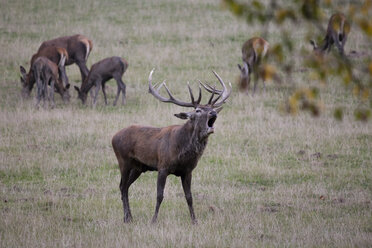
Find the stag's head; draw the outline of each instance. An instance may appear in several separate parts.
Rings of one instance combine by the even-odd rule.
[[[28,98],[30,96],[31,90],[29,88],[28,79],[28,75],[25,68],[22,66],[20,66],[20,70],[21,74],[20,80],[22,85],[22,89],[21,94],[23,98]]]
[[[190,124],[199,136],[199,140],[207,137],[214,132],[214,124],[217,118],[218,113],[222,110],[222,106],[223,104],[231,94],[231,83],[230,88],[228,90],[223,81],[217,73],[213,71],[214,74],[224,89],[218,90],[210,86],[199,81],[199,94],[197,99],[195,100],[191,89],[189,85],[188,86],[191,102],[185,102],[175,99],[166,85],[165,82],[161,83],[159,87],[153,86],[151,80],[152,82],[152,76],[154,69],[150,72],[149,79],[149,91],[154,97],[163,102],[173,103],[179,106],[195,108],[189,112],[182,112],[174,115],[177,117],[183,119],[188,119]],[[202,96],[201,90],[201,86],[211,94],[211,95],[207,104],[200,104]],[[160,95],[159,91],[162,86],[164,86],[170,98],[166,98]]]

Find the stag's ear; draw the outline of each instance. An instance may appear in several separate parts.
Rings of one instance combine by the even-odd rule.
[[[182,112],[178,114],[174,114],[175,116],[181,119],[188,119],[190,115],[189,114],[189,113]]]
[[[65,88],[66,88],[67,91],[70,87],[70,84],[67,84]],[[76,87],[76,86],[75,85],[75,87]]]
[[[238,67],[241,72],[242,70],[242,68],[240,64],[237,64]]]
[[[80,93],[80,89],[76,86],[74,86],[75,90],[79,93]]]

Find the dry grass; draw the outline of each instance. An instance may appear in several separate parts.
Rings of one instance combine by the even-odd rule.
[[[358,103],[336,82],[331,81],[322,91],[321,97],[325,105],[322,116],[315,119],[304,113],[294,117],[283,115],[277,108],[295,87],[312,83],[307,73],[295,72],[293,85],[284,84],[280,86],[268,84],[266,94],[261,92],[261,83],[255,98],[236,92],[235,80],[239,72],[235,65],[241,61],[240,47],[247,38],[260,33],[260,26],[249,26],[222,10],[215,1],[77,1],[5,1],[1,0],[0,39],[1,45],[0,76],[0,247],[259,247],[263,246],[296,247],[367,247],[372,245],[372,153],[372,124],[355,122],[352,111]],[[234,91],[216,123],[216,132],[210,138],[208,146],[193,175],[194,208],[200,224],[192,227],[179,178],[169,176],[157,225],[150,224],[156,201],[156,173],[147,173],[141,176],[131,189],[129,198],[135,223],[124,225],[119,189],[119,172],[116,159],[111,147],[111,138],[118,130],[132,124],[163,126],[182,122],[171,115],[184,109],[159,102],[147,93],[147,76],[152,67],[156,67],[154,81],[166,80],[178,97],[187,99],[186,82],[200,79],[211,82],[215,80],[210,70],[215,69],[222,78],[233,83]],[[26,65],[43,40],[75,33],[81,33],[93,39],[94,46],[88,65],[113,54],[128,59],[129,67],[122,80],[127,84],[127,106],[104,106],[101,94],[96,108],[81,106],[74,91],[71,103],[63,105],[60,96],[56,94],[57,108],[34,110],[33,101],[20,99],[19,64]],[[80,75],[76,66],[71,66],[66,70],[73,85],[80,85]],[[333,106],[342,106],[345,110],[344,121],[338,122],[332,116]],[[345,51],[367,46],[362,37],[356,35],[358,47],[352,44],[351,35]],[[116,82],[108,82],[108,96],[111,104],[116,90]],[[293,36],[301,46],[306,46],[297,27]],[[270,38],[276,40],[274,28]]]

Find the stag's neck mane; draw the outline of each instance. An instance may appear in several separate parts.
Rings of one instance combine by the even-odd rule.
[[[200,135],[200,130],[192,124],[190,120],[183,124],[178,131],[178,145],[179,153],[178,158],[181,160],[193,160],[198,161],[202,154],[207,144],[208,136],[201,138]]]

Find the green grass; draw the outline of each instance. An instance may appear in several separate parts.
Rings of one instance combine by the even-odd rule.
[[[337,82],[330,80],[328,85],[320,86],[311,80],[308,73],[294,70],[292,84],[285,82],[279,86],[268,82],[265,94],[260,83],[255,97],[237,92],[236,80],[239,74],[236,64],[241,62],[241,46],[249,37],[260,35],[261,25],[248,25],[222,8],[218,1],[105,1],[69,0],[59,2],[42,0],[24,1],[1,1],[0,16],[0,88],[0,247],[273,247],[369,247],[372,243],[372,122],[363,123],[354,121],[353,111],[360,103]],[[150,225],[156,201],[156,173],[146,172],[130,187],[129,196],[134,222],[128,225],[123,223],[123,212],[119,188],[120,174],[111,143],[112,136],[122,128],[135,124],[159,127],[184,123],[172,115],[186,109],[159,102],[147,92],[147,78],[152,68],[156,68],[152,81],[158,82],[165,80],[176,97],[188,100],[187,80],[196,91],[198,79],[214,84],[216,81],[211,71],[215,69],[225,81],[233,83],[233,92],[217,120],[215,133],[210,137],[208,145],[193,174],[192,188],[195,211],[199,224],[192,226],[179,177],[169,176],[157,225]],[[53,109],[34,109],[34,99],[25,100],[20,98],[19,65],[29,68],[29,60],[42,41],[79,32],[93,40],[93,50],[88,60],[88,66],[106,57],[122,55],[130,64],[122,79],[127,84],[127,105],[112,107],[117,85],[113,80],[107,83],[108,106],[104,106],[101,92],[96,107],[83,106],[72,88],[70,104],[63,104],[59,94],[55,96],[57,107]],[[305,113],[294,116],[283,115],[279,107],[296,87],[303,87],[308,85],[318,85],[324,106],[321,117],[314,118]],[[368,41],[354,28],[345,47],[346,51],[369,48]],[[312,50],[304,39],[305,32],[296,25],[292,34],[299,49]],[[71,84],[80,86],[80,74],[76,65],[66,67]],[[343,122],[333,119],[333,109],[341,106],[344,111]],[[277,41],[278,29],[270,27],[268,40]],[[300,65],[302,56],[293,59]],[[204,102],[208,95],[203,91]]]

